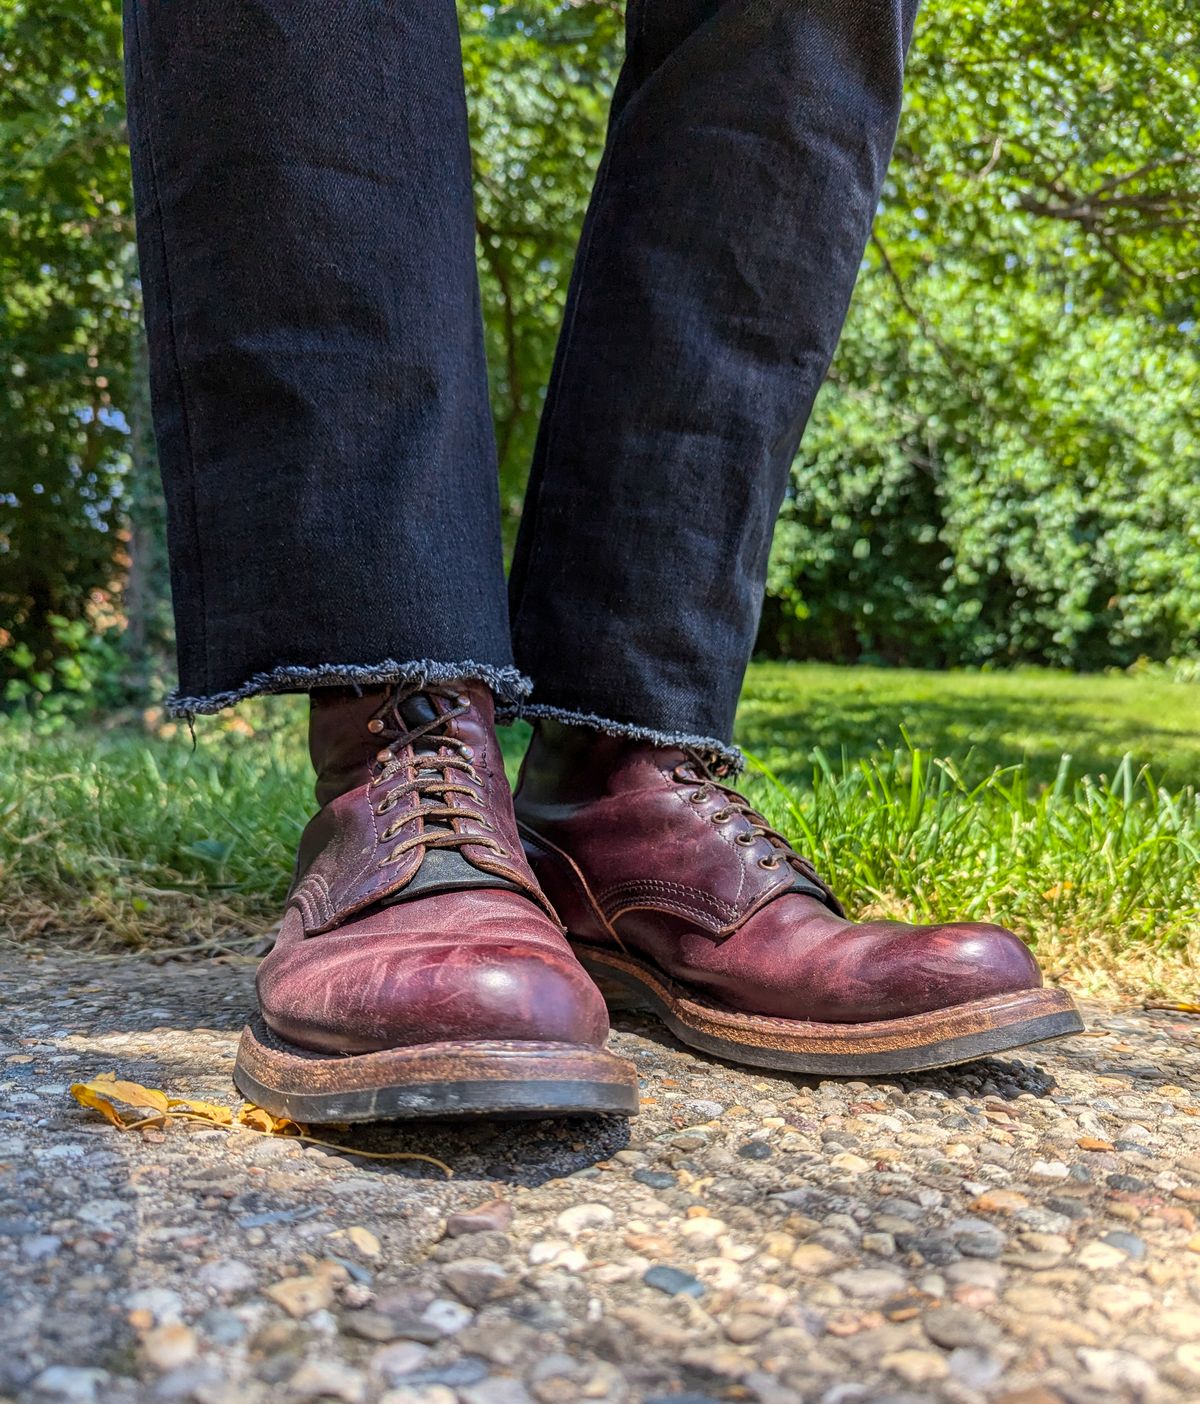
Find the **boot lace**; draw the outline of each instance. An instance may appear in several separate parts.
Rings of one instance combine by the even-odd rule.
[[[375,757],[382,768],[370,784],[380,789],[408,768],[402,754],[412,747],[416,769],[413,777],[391,786],[374,805],[374,814],[382,819],[406,797],[416,796],[419,803],[387,826],[379,836],[382,843],[390,842],[409,826],[424,820],[422,827],[396,844],[377,864],[380,868],[396,863],[413,848],[461,848],[468,844],[488,847],[500,856],[507,856],[506,850],[491,836],[454,830],[454,820],[470,820],[489,831],[494,827],[484,813],[452,797],[464,795],[478,802],[479,796],[467,779],[480,783],[482,778],[473,765],[472,747],[449,731],[450,724],[470,710],[470,703],[453,690],[428,686],[394,691],[366,725],[369,732],[385,741]],[[408,724],[400,708],[417,693],[451,702],[450,708],[416,726]]]
[[[784,835],[777,830],[739,793],[724,782],[729,772],[727,766],[715,758],[688,747],[687,760],[674,766],[672,776],[679,783],[697,786],[688,797],[693,804],[700,805],[715,795],[725,800],[724,806],[708,815],[712,823],[720,825],[739,817],[747,821],[749,827],[735,835],[733,842],[748,848],[761,841],[769,843],[773,851],[758,860],[758,866],[769,872],[787,864],[824,890],[826,885],[811,860],[797,853]]]

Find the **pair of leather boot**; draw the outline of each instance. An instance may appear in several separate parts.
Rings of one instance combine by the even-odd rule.
[[[234,1076],[244,1095],[275,1113],[310,1123],[457,1115],[635,1114],[639,1098],[633,1065],[607,1051],[607,1000],[648,1006],[685,1044],[735,1061],[803,1073],[869,1077],[960,1062],[1083,1027],[1068,995],[1044,988],[1036,961],[1013,933],[989,924],[850,923],[829,886],[700,754],[544,722],[536,731],[514,799],[506,781],[487,687],[465,680],[452,685],[313,693],[309,736],[320,810],[305,828],[280,936],[257,974],[261,1016],[244,1032]]]

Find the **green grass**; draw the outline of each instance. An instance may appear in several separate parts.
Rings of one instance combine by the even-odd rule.
[[[749,675],[738,735],[752,759],[747,791],[826,872],[852,909],[925,919],[939,913],[1006,919],[1034,946],[1052,971],[1092,990],[1125,988],[1195,997],[1193,954],[1200,946],[1200,686],[1142,677],[1076,677],[1045,671],[940,674],[791,665],[756,665]],[[311,805],[301,699],[268,699],[226,718],[201,722],[195,751],[184,728],[166,737],[126,729],[89,729],[39,740],[25,723],[0,722],[0,914],[9,934],[135,945],[180,943],[213,949],[266,930],[277,916],[289,881],[294,844]],[[516,727],[504,737],[510,764],[518,758],[525,733]]]
[[[973,774],[1024,761],[1032,782],[1053,783],[1064,753],[1072,757],[1072,774],[1113,775],[1127,753],[1140,765],[1150,765],[1159,784],[1200,786],[1200,685],[1127,675],[1075,675],[1044,669],[939,673],[811,665],[759,664],[751,669],[739,717],[739,738],[786,781],[800,780],[808,768],[806,755],[814,748],[856,760],[891,751],[903,741],[902,727],[914,745],[934,756],[966,759]]]

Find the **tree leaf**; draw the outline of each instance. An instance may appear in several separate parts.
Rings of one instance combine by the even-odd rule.
[[[117,1079],[115,1073],[106,1073],[88,1082],[72,1084],[70,1092],[81,1105],[99,1111],[112,1124],[123,1128],[139,1118],[126,1118],[113,1103],[143,1110],[148,1110],[165,1119],[170,1108],[170,1099],[162,1092],[133,1082]]]
[[[267,1135],[293,1135],[300,1134],[302,1128],[289,1118],[275,1117],[263,1108],[247,1102],[242,1104],[238,1110],[234,1119],[237,1124]]]

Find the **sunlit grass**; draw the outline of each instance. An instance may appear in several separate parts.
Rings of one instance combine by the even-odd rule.
[[[1034,704],[1012,676],[913,674],[768,665],[751,670],[738,733],[752,756],[746,791],[828,874],[850,909],[923,919],[946,914],[1007,920],[1031,943],[1054,973],[1088,989],[1139,988],[1187,996],[1197,985],[1190,950],[1200,950],[1200,810],[1194,785],[1200,770],[1197,687],[1127,679],[1081,679],[1042,672],[1033,675]],[[39,740],[23,722],[0,720],[0,932],[80,943],[242,948],[276,921],[289,882],[295,843],[312,804],[301,700],[270,698],[229,717],[200,722],[194,750],[186,730],[88,729]],[[510,766],[518,759],[526,732],[516,727],[503,734]]]

